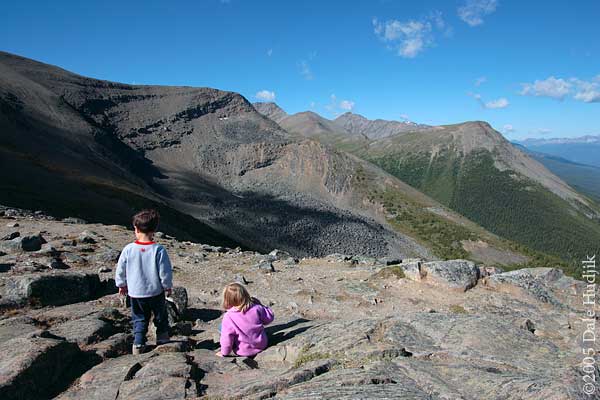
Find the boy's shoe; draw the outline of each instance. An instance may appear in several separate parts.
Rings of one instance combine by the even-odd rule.
[[[159,345],[165,344],[170,342],[170,337],[167,331],[163,333],[161,333],[157,334],[156,344]]]
[[[134,344],[132,348],[132,354],[135,355],[139,355],[143,353],[145,349],[145,345],[136,345]]]

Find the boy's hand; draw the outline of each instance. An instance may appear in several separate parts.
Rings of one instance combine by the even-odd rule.
[[[127,286],[123,286],[125,287],[119,287],[119,295],[125,296],[129,293],[128,292]]]
[[[168,288],[170,289],[165,289],[165,294],[167,297],[171,297],[172,293],[172,288]]]

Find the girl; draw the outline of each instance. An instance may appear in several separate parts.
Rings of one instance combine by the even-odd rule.
[[[245,287],[237,283],[231,283],[226,286],[223,291],[223,307],[226,311],[223,317],[220,340],[221,350],[216,354],[219,356],[254,356],[266,348],[268,344],[267,337],[264,326],[270,324],[274,319],[274,315],[271,309],[262,305],[256,298],[251,298]]]

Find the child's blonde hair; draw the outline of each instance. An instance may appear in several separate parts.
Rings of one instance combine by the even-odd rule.
[[[244,314],[252,305],[252,299],[250,295],[244,286],[238,283],[229,283],[223,290],[223,301],[222,305],[223,309],[227,310],[233,307],[235,307]]]

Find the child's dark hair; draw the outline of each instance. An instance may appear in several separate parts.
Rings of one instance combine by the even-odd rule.
[[[133,224],[140,232],[145,233],[156,232],[159,222],[160,216],[157,210],[151,209],[147,209],[139,212],[133,216],[132,220]]]

